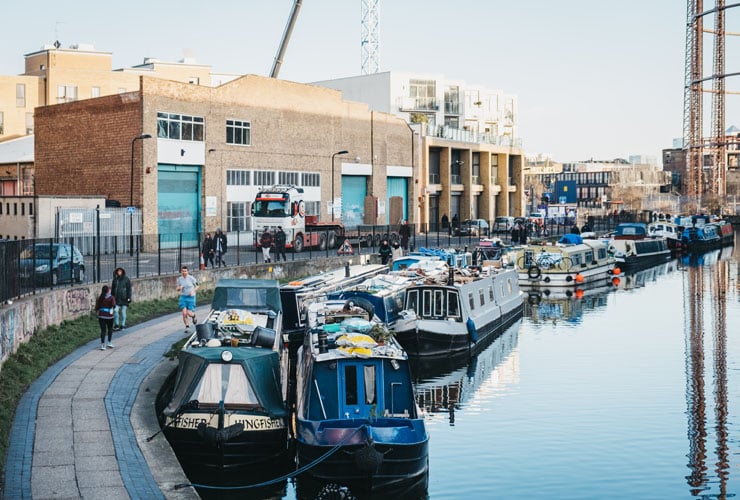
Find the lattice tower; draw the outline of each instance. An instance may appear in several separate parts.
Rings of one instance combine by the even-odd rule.
[[[361,0],[362,8],[361,13],[362,21],[361,50],[362,74],[376,74],[379,70],[379,61],[380,57],[379,46],[379,0]]]

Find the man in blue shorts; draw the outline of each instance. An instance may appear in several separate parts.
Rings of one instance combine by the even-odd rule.
[[[182,312],[182,315],[185,326],[185,332],[189,333],[189,318],[191,318],[194,326],[197,322],[195,311],[196,303],[196,292],[199,287],[197,281],[189,272],[187,266],[181,266],[181,275],[177,280],[177,289],[180,293],[179,306]]]

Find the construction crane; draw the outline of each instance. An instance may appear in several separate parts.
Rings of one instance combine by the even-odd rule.
[[[283,61],[284,55],[296,21],[302,2],[302,0],[295,0],[285,29],[270,73],[270,78],[277,78]]]

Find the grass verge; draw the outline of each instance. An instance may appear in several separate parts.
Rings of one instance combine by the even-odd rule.
[[[22,344],[15,353],[7,359],[0,370],[0,472],[0,484],[4,484],[5,464],[10,431],[16,407],[21,397],[31,384],[52,365],[86,343],[99,338],[99,324],[95,315],[89,314],[46,329],[33,335],[29,342]],[[144,302],[136,302],[127,308],[127,322],[129,326],[144,322],[155,318],[171,314],[178,309],[178,298],[160,299]],[[198,296],[200,304],[212,302],[213,290],[200,290]]]

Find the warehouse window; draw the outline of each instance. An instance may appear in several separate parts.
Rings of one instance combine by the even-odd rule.
[[[158,137],[168,139],[191,141],[202,142],[204,139],[204,118],[193,116],[168,113],[158,112]]]
[[[251,123],[247,121],[233,120],[226,120],[226,144],[251,145]]]

